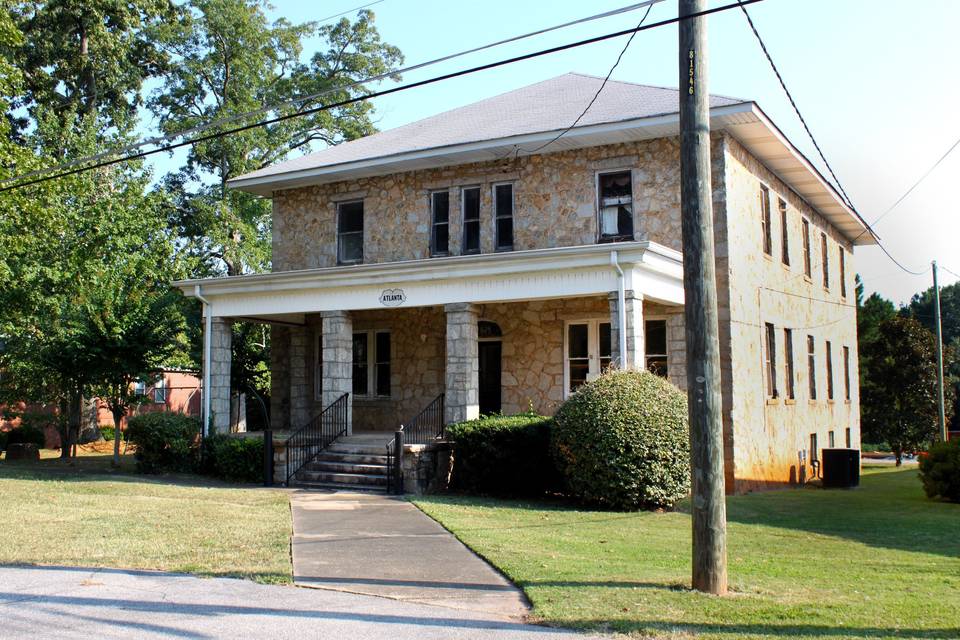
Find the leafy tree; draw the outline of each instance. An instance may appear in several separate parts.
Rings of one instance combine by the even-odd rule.
[[[149,379],[182,346],[184,321],[176,303],[177,295],[165,281],[172,272],[165,238],[159,238],[150,254],[141,253],[132,259],[124,261],[98,275],[96,287],[89,291],[81,304],[84,321],[83,334],[86,352],[95,362],[95,394],[106,402],[113,416],[116,436],[114,440],[114,465],[119,465],[121,423],[129,409],[140,401],[133,388],[135,381]]]
[[[863,355],[870,363],[870,369],[862,383],[861,398],[862,423],[865,437],[871,441],[889,443],[897,459],[897,465],[901,464],[903,453],[920,449],[936,437],[938,428],[938,415],[936,403],[937,385],[934,338],[917,320],[895,316],[881,321],[877,328],[877,339],[865,345]],[[953,353],[948,351],[945,355],[952,362]]]
[[[164,133],[176,133],[216,119],[242,114],[261,107],[345,85],[368,76],[388,72],[403,60],[398,49],[381,41],[371,11],[361,11],[353,24],[345,18],[332,25],[294,24],[282,19],[269,23],[264,13],[265,3],[260,0],[191,0],[185,21],[169,25],[162,35],[173,55],[172,69],[149,101]],[[190,147],[184,168],[166,179],[166,186],[176,198],[171,221],[198,261],[197,268],[212,273],[242,274],[267,269],[270,259],[270,202],[226,187],[229,179],[280,161],[290,153],[320,142],[330,145],[372,133],[371,104],[360,102],[207,141]],[[302,39],[315,36],[326,42],[327,49],[314,54],[307,63],[301,62]],[[365,94],[366,89],[355,87],[338,90],[322,99],[327,103]],[[307,100],[296,106],[301,109],[317,106],[319,100]],[[262,118],[241,118],[231,126]],[[294,106],[280,110],[290,114]]]
[[[24,72],[24,90],[11,105],[25,113],[13,117],[17,133],[22,133],[45,112],[54,114],[61,129],[72,129],[95,120],[103,131],[128,131],[135,122],[138,108],[142,105],[141,86],[147,78],[158,76],[167,70],[167,57],[157,27],[177,20],[178,8],[169,0],[21,0],[10,3],[9,15],[24,36],[18,46],[9,50],[9,55]]]
[[[956,351],[960,346],[960,281],[943,287],[940,292],[942,337],[945,345],[949,345]],[[935,318],[934,307],[935,302],[933,286],[924,291],[915,294],[908,305],[900,311],[903,315],[916,319],[935,335],[936,329],[934,322]],[[960,404],[946,402],[947,419],[954,430],[960,422]],[[945,377],[960,382],[960,359],[949,364],[945,361]],[[954,382],[954,396],[960,399],[960,383]]]

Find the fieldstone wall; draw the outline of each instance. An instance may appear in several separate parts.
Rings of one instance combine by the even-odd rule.
[[[478,310],[476,305],[467,303],[445,304],[446,322],[445,396],[445,421],[450,423],[479,418],[478,365]]]
[[[636,239],[653,241],[680,250],[679,185],[679,146],[675,137],[545,154],[493,162],[468,164],[439,169],[421,170],[274,192],[273,269],[279,271],[331,266],[336,264],[336,202],[360,199],[364,200],[364,262],[373,263],[428,258],[431,217],[429,192],[441,189],[450,190],[450,255],[459,255],[461,242],[460,189],[464,186],[481,186],[481,251],[493,252],[492,184],[507,181],[515,183],[514,250],[593,244],[597,240],[596,174],[605,170],[632,169]]]
[[[732,139],[727,137],[724,149],[727,234],[738,241],[738,250],[730,253],[727,280],[729,353],[724,372],[730,410],[725,412],[732,431],[733,490],[737,492],[788,485],[810,476],[810,434],[817,433],[820,448],[827,447],[831,430],[837,447],[845,446],[847,428],[851,430],[851,445],[859,449],[860,441],[856,319],[852,246],[804,201]],[[778,398],[768,400],[765,382],[765,322],[775,325]],[[770,186],[773,251],[769,257],[762,249],[760,181]],[[793,329],[794,398],[787,399],[784,328]],[[810,399],[806,336],[815,337],[817,399]],[[810,221],[812,277],[804,276],[801,223],[804,218]],[[782,225],[777,207],[778,197],[786,201],[790,265],[782,262]],[[830,279],[829,289],[822,286],[820,232],[827,232]],[[834,400],[827,399],[825,341],[832,343]],[[838,255],[841,245],[846,253],[846,298],[842,297],[839,279]],[[850,349],[850,402],[845,399],[843,347]]]
[[[404,492],[408,494],[419,495],[442,493],[448,489],[451,470],[452,453],[449,443],[426,445],[405,445],[401,462],[401,473],[403,474]]]

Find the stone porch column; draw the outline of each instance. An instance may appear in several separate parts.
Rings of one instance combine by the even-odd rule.
[[[322,404],[324,408],[328,406],[346,393],[351,393],[348,397],[347,420],[348,435],[353,433],[352,412],[353,397],[352,393],[353,335],[352,319],[348,311],[331,311],[322,313],[322,355],[323,359]]]
[[[469,303],[445,304],[446,320],[445,416],[446,424],[478,418],[479,412],[478,311],[476,305]]]
[[[311,361],[310,334],[309,326],[295,326],[289,328],[288,357],[289,402],[290,430],[297,430],[306,425],[314,416],[310,415],[309,365]]]
[[[290,334],[290,327],[273,325],[270,329],[271,333],[271,389],[270,400],[271,426],[276,430],[288,430],[292,427],[289,414],[290,404],[290,382],[289,377],[290,363],[289,356]]]
[[[645,352],[644,343],[643,295],[630,290],[625,290],[626,327],[626,354],[620,354],[620,343],[619,334],[620,330],[619,297],[618,292],[614,291],[609,294],[609,300],[611,323],[612,360],[620,369],[642,369],[644,365],[644,356]]]
[[[231,372],[232,350],[232,321],[214,316],[211,327],[211,335],[207,337],[210,341],[210,408],[211,418],[209,423],[210,433],[229,433],[230,429],[231,407]]]

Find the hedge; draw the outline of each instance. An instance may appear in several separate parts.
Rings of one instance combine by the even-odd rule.
[[[205,437],[202,473],[233,482],[259,482],[263,477],[264,440],[257,437],[242,437],[223,434],[216,434]]]
[[[200,423],[196,418],[173,412],[152,412],[130,418],[127,431],[127,440],[136,446],[135,455],[138,471],[145,473],[166,473],[189,472],[195,470],[195,464]]]
[[[960,502],[960,438],[933,445],[927,453],[921,455],[919,459],[920,476],[926,495],[930,498],[938,498],[953,502]]]
[[[551,418],[530,413],[510,416],[495,415],[453,424],[447,428],[447,436],[453,443],[453,462],[451,485],[453,490],[482,495],[521,496],[541,495],[559,489],[559,479],[549,451],[550,438],[553,422]]]

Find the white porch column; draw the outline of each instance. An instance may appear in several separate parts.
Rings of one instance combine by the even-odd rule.
[[[314,416],[310,415],[309,374],[310,353],[311,353],[309,341],[310,333],[309,328],[305,326],[295,326],[289,328],[289,363],[288,367],[290,426],[291,430],[296,430],[305,426]]]
[[[231,407],[231,372],[232,350],[232,324],[229,320],[215,316],[211,321],[211,333],[207,338],[210,342],[209,378],[210,382],[210,412],[211,416],[209,420],[210,432],[215,433],[229,433],[230,429]]]
[[[353,336],[352,319],[348,311],[329,311],[322,313],[322,354],[323,360],[322,403],[325,408],[346,393],[351,393],[348,397],[347,420],[348,434],[352,434],[352,411],[353,397],[352,392]]]
[[[446,320],[445,414],[446,424],[479,418],[479,369],[478,346],[478,311],[476,305],[469,303],[445,304]]]
[[[612,359],[620,369],[642,369],[644,365],[644,356],[645,352],[644,343],[643,295],[628,289],[625,293],[625,310],[626,354],[620,354],[620,342],[619,337],[621,317],[618,299],[618,292],[610,292],[609,298],[611,325]]]

